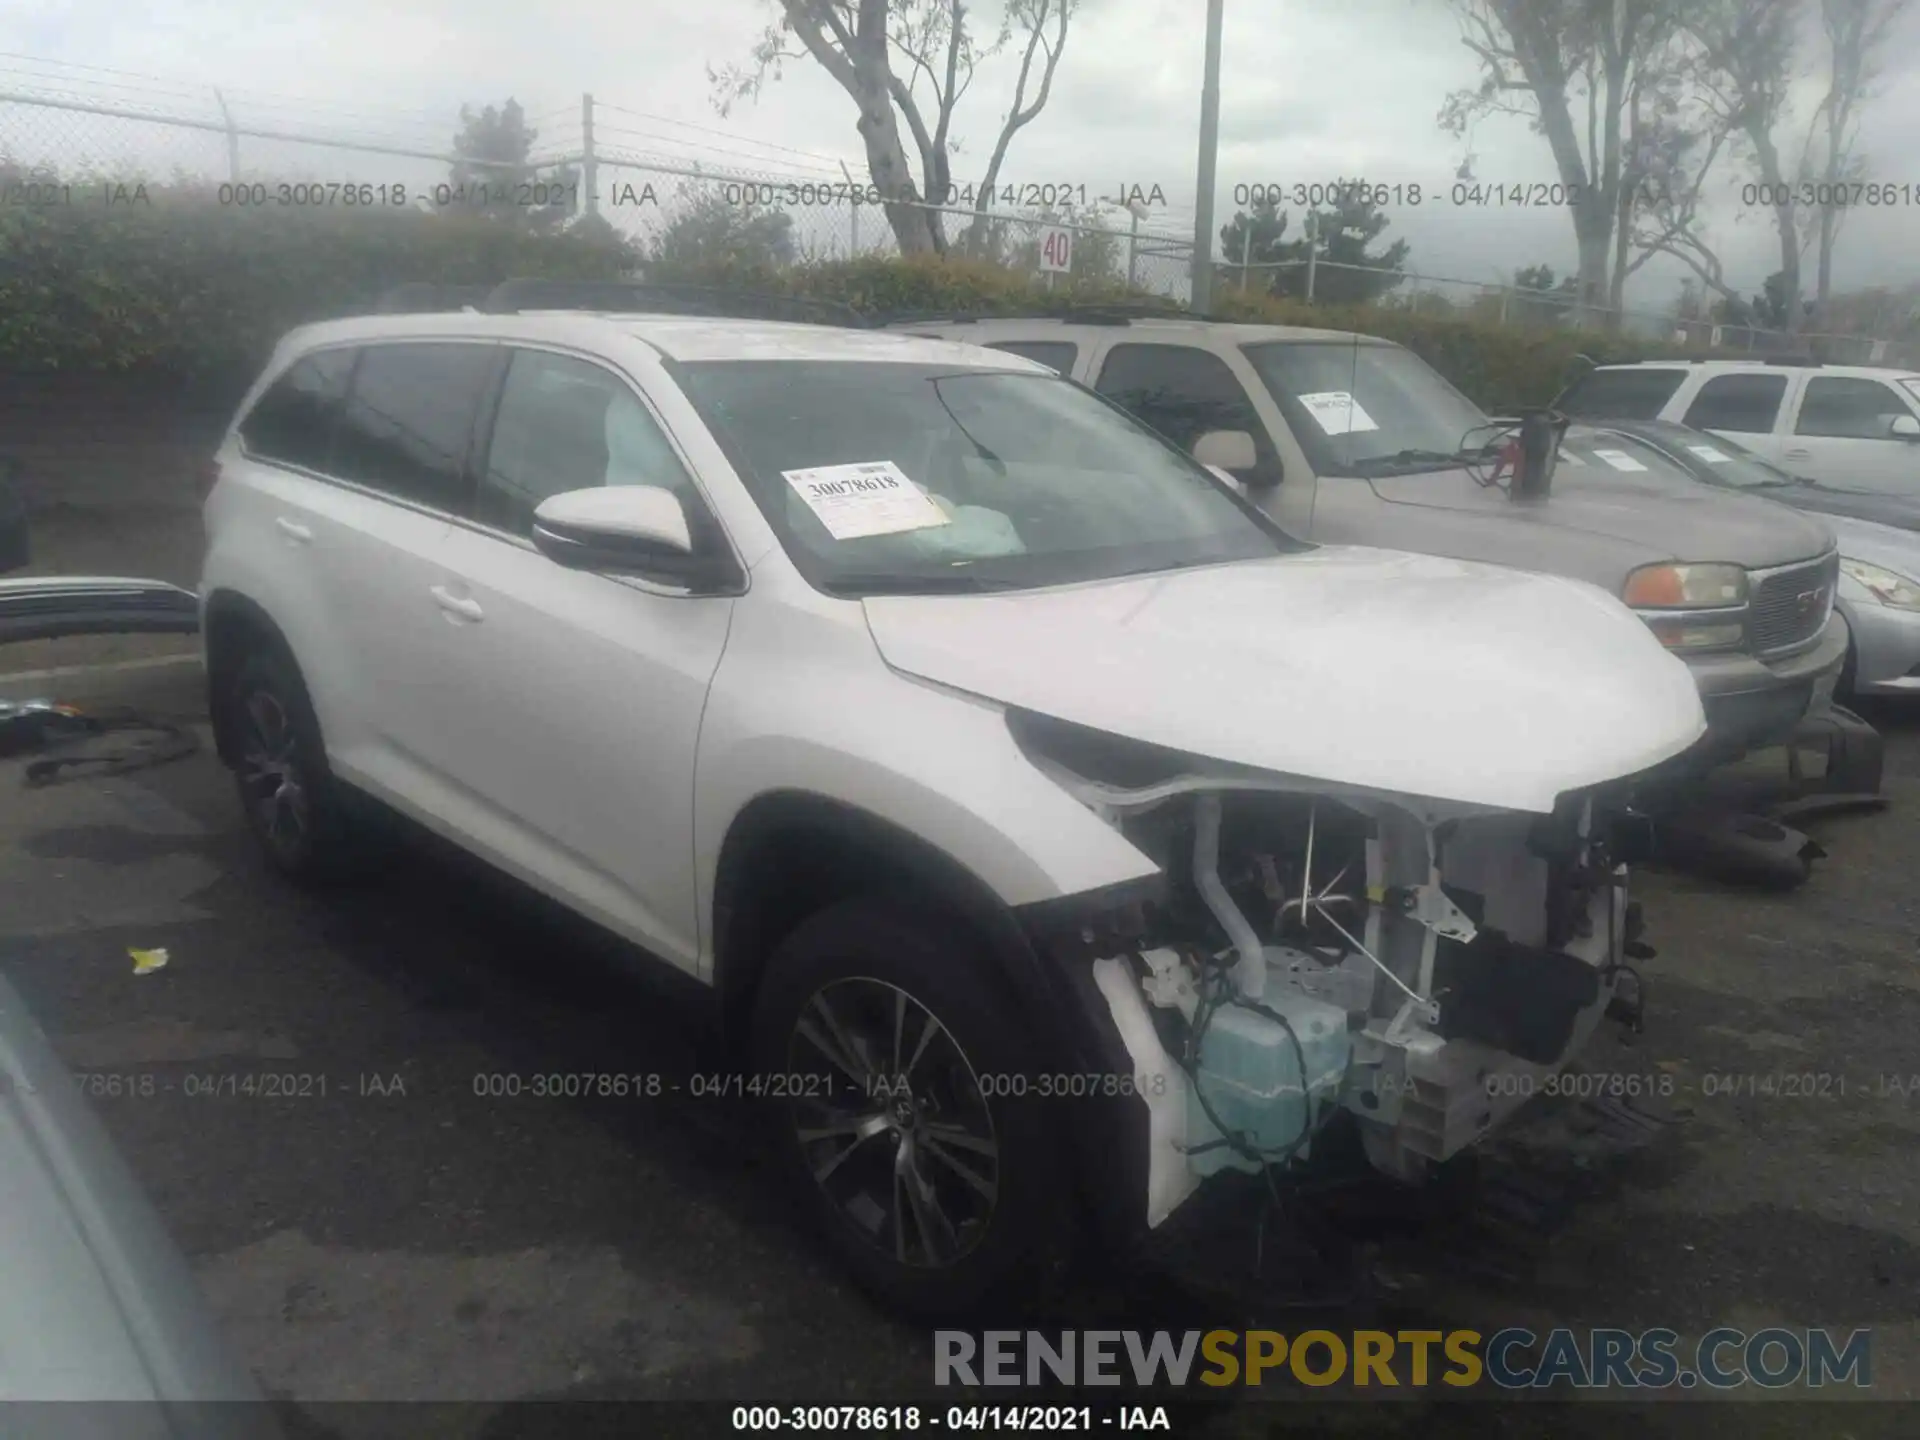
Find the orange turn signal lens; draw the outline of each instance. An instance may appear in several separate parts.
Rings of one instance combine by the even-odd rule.
[[[1641,569],[1629,577],[1623,597],[1628,606],[1639,608],[1679,608],[1687,604],[1680,572],[1675,566],[1655,566]]]

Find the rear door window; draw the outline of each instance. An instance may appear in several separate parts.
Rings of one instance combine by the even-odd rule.
[[[1045,365],[1062,375],[1070,377],[1077,360],[1077,346],[1071,342],[1059,341],[1002,341],[992,343],[988,348],[1013,354]]]
[[[1562,396],[1557,407],[1569,415],[1589,419],[1656,419],[1685,379],[1686,371],[1675,368],[1631,368],[1592,371],[1580,379]]]
[[[1788,377],[1784,374],[1736,373],[1716,376],[1707,380],[1687,410],[1683,423],[1697,429],[1763,434],[1772,432],[1787,388]]]
[[[405,342],[365,347],[343,409],[330,470],[335,475],[401,499],[453,513],[466,510],[468,457],[481,404],[499,354],[498,346],[476,344]]]
[[[313,353],[295,362],[268,386],[239,425],[239,435],[249,456],[322,472],[327,471],[335,433],[356,352],[350,349],[334,349]]]

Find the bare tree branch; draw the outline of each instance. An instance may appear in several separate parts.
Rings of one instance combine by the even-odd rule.
[[[1002,119],[987,169],[987,194],[976,208],[975,228],[988,203],[1014,136],[1045,109],[1078,0],[1006,0],[998,30],[990,43],[979,42],[969,0],[765,0],[779,10],[778,20],[754,47],[746,65],[708,70],[716,107],[724,114],[737,102],[756,98],[767,80],[779,78],[782,62],[804,55],[813,60],[855,101],[871,179],[881,189],[888,220],[904,253],[946,250],[943,215],[922,200],[944,203],[950,194],[952,158],[961,151],[959,107],[983,60],[1004,49],[1018,28],[1025,40],[1012,109]],[[919,184],[906,150],[909,139],[918,164]]]

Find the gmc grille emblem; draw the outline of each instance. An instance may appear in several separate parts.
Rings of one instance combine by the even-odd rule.
[[[1796,598],[1797,611],[1802,615],[1810,614],[1821,604],[1826,593],[1825,587],[1821,586],[1798,594]]]

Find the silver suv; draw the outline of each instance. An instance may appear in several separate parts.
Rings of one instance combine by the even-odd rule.
[[[1089,320],[983,318],[902,324],[913,333],[976,343],[1039,361],[1097,390],[1200,459],[1239,480],[1252,500],[1294,534],[1327,542],[1372,545],[1507,565],[1587,580],[1625,599],[1693,672],[1706,706],[1711,735],[1687,762],[1705,766],[1782,739],[1829,703],[1848,648],[1845,625],[1833,619],[1838,569],[1834,537],[1824,521],[1761,499],[1700,489],[1650,446],[1573,426],[1564,437],[1551,495],[1534,503],[1514,503],[1501,483],[1495,451],[1503,429],[1410,350],[1383,340],[1326,330],[1115,314]]]
[[[947,342],[802,325],[646,314],[647,299],[520,285],[473,311],[362,316],[303,328],[282,342],[218,451],[201,596],[215,734],[265,855],[293,876],[328,878],[365,862],[368,800],[396,809],[614,931],[693,983],[744,1067],[710,1088],[765,1098],[793,1192],[858,1278],[898,1307],[938,1315],[1000,1299],[1043,1276],[1077,1230],[1121,1246],[1152,1235],[1218,1172],[1313,1163],[1328,1125],[1351,1126],[1378,1167],[1409,1182],[1492,1131],[1634,996],[1623,786],[1697,740],[1705,723],[1688,673],[1616,599],[1579,582],[1408,554],[1303,545],[1149,429],[1027,359]]]

